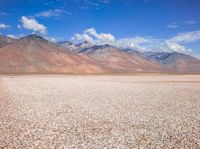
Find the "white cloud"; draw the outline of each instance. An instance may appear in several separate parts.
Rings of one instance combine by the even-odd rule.
[[[84,33],[89,35],[90,36],[94,38],[98,41],[101,42],[105,42],[114,41],[115,39],[115,37],[113,35],[104,33],[100,33],[98,34],[94,28],[88,28],[90,29],[86,29],[84,32]]]
[[[79,6],[83,9],[100,9],[110,4],[111,2],[111,0],[82,0],[80,3],[80,0],[73,0],[79,5],[81,5]]]
[[[150,37],[141,37],[137,36],[132,38],[128,38],[116,39],[115,38],[112,34],[106,33],[97,33],[97,32],[94,28],[90,28],[85,30],[82,34],[75,34],[72,38],[73,41],[87,41],[91,43],[91,44],[95,44],[99,45],[108,44],[121,48],[131,48],[140,51],[163,51],[167,52],[172,51],[178,52],[187,53],[192,51],[193,50],[184,46],[185,44],[195,42],[200,40],[200,31],[196,31],[190,32],[181,33],[171,38],[167,39],[157,39]]]
[[[11,38],[16,38],[16,36],[11,34],[6,35]]]
[[[110,4],[111,0],[101,0],[102,3],[106,4]]]
[[[93,43],[93,38],[86,34],[80,34],[78,33],[74,35],[71,39],[74,41],[87,41],[91,43]]]
[[[17,28],[21,29],[21,25],[19,24],[18,23]]]
[[[44,36],[44,38],[52,42],[56,42],[58,40],[56,38],[47,36]]]
[[[186,24],[191,25],[196,24],[198,22],[191,20],[189,20],[185,22]]]
[[[21,38],[25,36],[24,34],[15,35],[11,34],[6,35],[11,38],[13,38],[17,39]]]
[[[97,33],[97,32],[94,28],[90,28],[88,29],[87,29],[81,34],[78,33],[74,35],[71,39],[76,42],[83,41],[87,41],[94,45],[96,44],[99,45],[107,44],[115,46],[121,48],[133,48],[140,51],[144,51],[147,49],[143,46],[141,45],[152,42],[151,40],[153,39],[149,38],[139,37],[129,38],[125,38],[117,40],[115,38],[112,34],[108,33]]]
[[[179,42],[186,43],[190,43],[195,41],[200,40],[200,31],[192,31],[194,32],[189,32],[181,33],[174,37],[170,39],[170,41]]]
[[[187,48],[184,46],[176,42],[173,42],[169,40],[167,40],[166,42],[165,40],[166,52],[167,50],[176,52],[187,53],[192,51],[192,49]]]
[[[192,50],[192,49],[187,48],[181,44],[183,44],[195,42],[200,40],[200,31],[192,31],[194,32],[189,32],[181,33],[176,36],[169,39],[165,41],[165,45],[168,49],[172,51],[181,52],[185,53],[193,51]]]
[[[179,27],[178,23],[174,22],[172,23],[168,25],[167,24],[167,28],[171,28],[174,29]]]
[[[40,32],[42,34],[46,34],[47,33],[47,29],[46,26],[45,26],[42,24],[38,23],[38,21],[34,19],[28,19],[27,17],[23,16],[22,15],[20,22],[21,20],[22,25],[20,26],[26,29],[31,30],[35,32]]]
[[[51,6],[51,7],[55,5],[57,1],[59,1],[63,9],[64,8],[65,8],[69,6],[69,2],[71,1],[77,5],[75,6],[79,6],[76,8],[80,9],[78,8],[87,9],[100,9],[110,4],[112,0],[28,0],[31,1],[33,3],[40,3],[42,5]]]
[[[115,41],[115,37],[111,34],[101,33],[97,33],[95,29],[93,28],[88,28],[90,29],[86,29],[82,34],[78,34],[78,33],[73,36],[75,37],[72,37],[72,40],[75,41],[87,41],[93,44],[106,44],[106,43],[110,44]]]
[[[187,20],[189,21],[179,22],[173,22],[168,25],[167,24],[167,28],[175,29],[176,28],[181,27],[185,25],[193,25],[197,23],[198,22],[191,20]]]
[[[34,15],[34,17],[38,17],[51,18],[49,17],[59,18],[65,15],[70,15],[71,13],[66,11],[62,9],[55,9],[51,10],[46,10],[38,13]]]
[[[11,26],[3,23],[0,24],[0,29],[6,29],[10,27]]]
[[[118,47],[127,48],[132,48],[136,50],[142,51],[146,51],[147,50],[145,46],[141,46],[147,43],[150,43],[151,41],[150,39],[142,37],[135,37],[133,38],[127,38],[116,40],[114,45]]]

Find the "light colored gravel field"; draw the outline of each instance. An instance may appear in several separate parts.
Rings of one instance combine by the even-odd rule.
[[[120,148],[118,149],[128,148],[200,148],[200,76],[130,76],[66,76],[37,75],[33,76],[0,76],[0,148],[18,149],[22,148],[26,149],[31,148],[45,148],[49,149],[58,148],[91,148]]]

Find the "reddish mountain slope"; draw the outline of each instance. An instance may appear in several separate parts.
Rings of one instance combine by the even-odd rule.
[[[104,70],[99,64],[89,57],[85,55],[69,52],[64,51],[52,43],[46,40],[39,36],[35,35],[31,35],[21,39],[14,43],[0,49],[0,72],[3,73],[100,73],[104,72]]]
[[[13,43],[17,40],[16,39],[8,37],[9,36],[0,35],[0,48],[1,48],[8,45],[9,44]]]
[[[52,43],[39,36],[35,35],[31,35],[17,40],[8,38],[2,35],[0,42],[3,47],[0,48],[0,73],[75,73],[79,74],[83,73],[89,73],[93,74],[98,73],[109,73],[114,72],[119,73],[156,72],[179,73],[200,73],[200,60],[188,55],[179,53],[157,53],[153,52],[147,53],[131,52],[121,50],[113,46],[107,45],[102,45],[88,46],[88,43],[83,42],[85,43],[75,46],[79,47],[75,51],[71,49],[67,49],[68,45],[73,46],[73,44],[65,43],[65,47],[60,48],[59,46]]]
[[[149,61],[133,53],[134,54],[127,53],[120,50],[112,46],[108,45],[103,45],[105,46],[94,46],[89,48],[83,49],[80,52],[88,55],[99,62],[103,65],[108,67],[115,71],[116,72],[160,72],[160,66],[159,64],[155,62]]]
[[[200,60],[189,55],[188,55],[181,53],[173,52],[173,53],[155,52],[148,52],[150,53],[145,53],[143,54],[145,58],[149,59],[147,60],[152,60],[157,62],[161,64],[162,67],[165,72],[176,73],[191,73],[195,74],[196,73],[200,73]]]

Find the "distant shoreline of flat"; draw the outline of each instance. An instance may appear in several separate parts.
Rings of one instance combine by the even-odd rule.
[[[40,75],[46,75],[50,76],[53,75],[60,76],[58,75],[63,76],[61,75],[68,76],[163,76],[170,75],[168,76],[187,75],[185,76],[190,75],[200,75],[200,73],[0,73],[0,76],[22,76],[37,75],[35,76]]]

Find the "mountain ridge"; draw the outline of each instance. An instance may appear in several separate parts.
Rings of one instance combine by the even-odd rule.
[[[105,70],[95,61],[89,57],[85,55],[80,54],[76,54],[72,52],[64,51],[63,49],[59,48],[53,43],[39,36],[31,35],[32,36],[27,36],[18,40],[14,43],[6,46],[0,49],[0,72],[3,73],[101,73]]]
[[[0,48],[1,48],[8,45],[9,44],[13,43],[18,40],[4,35],[1,35],[0,33]]]
[[[187,73],[195,73],[193,74],[200,73],[200,60],[186,54],[174,52],[171,53],[167,52],[140,52],[136,50],[132,49],[128,49],[118,48],[114,46],[108,44],[102,45],[94,45],[88,42],[84,42],[76,44],[68,41],[58,42],[60,43],[54,43],[36,34],[32,34],[19,39],[13,39],[5,36],[1,36],[2,38],[0,43],[3,45],[0,49],[0,73],[88,73],[92,74],[99,73]]]

